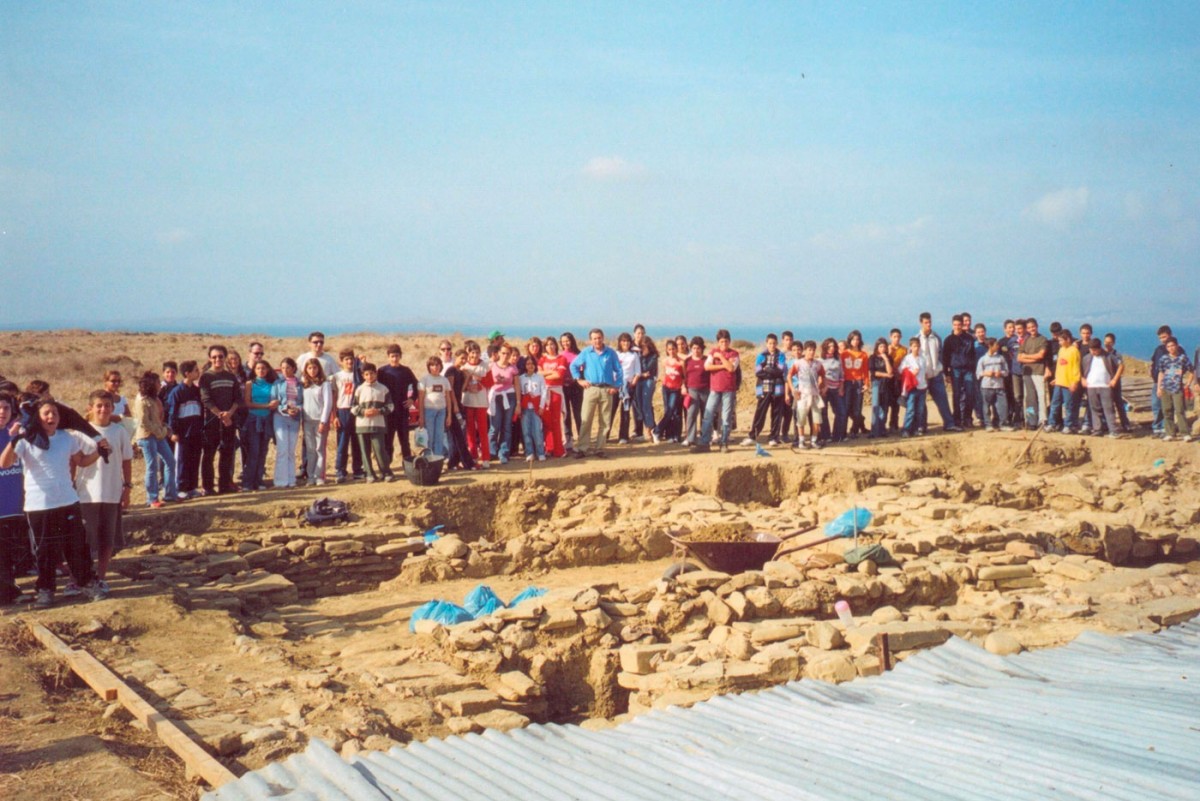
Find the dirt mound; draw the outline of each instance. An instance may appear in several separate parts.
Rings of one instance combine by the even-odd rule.
[[[753,541],[752,528],[747,522],[729,522],[708,525],[678,537],[681,541],[692,542],[748,542]]]

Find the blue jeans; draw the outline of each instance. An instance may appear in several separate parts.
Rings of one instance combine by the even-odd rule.
[[[428,439],[428,447],[434,455],[447,456],[446,423],[446,409],[433,409],[425,408],[424,413],[424,426]]]
[[[335,473],[338,480],[346,477],[347,458],[349,456],[354,477],[362,477],[363,473],[362,454],[360,445],[356,435],[356,420],[348,408],[336,410],[339,426],[337,434]]]
[[[951,368],[951,378],[953,390],[953,413],[955,424],[959,426],[965,426],[970,425],[972,412],[975,406],[975,371],[962,368]]]
[[[653,395],[656,382],[654,377],[642,379],[636,386],[635,391],[634,403],[636,419],[649,430],[654,431],[657,427],[654,417],[653,402]],[[640,431],[640,425],[636,428]]]
[[[825,406],[821,413],[821,429],[820,434],[822,439],[838,442],[844,440],[846,436],[846,397],[837,390],[827,390],[824,396]],[[833,414],[833,420],[830,424],[829,414]]]
[[[148,503],[158,499],[159,489],[158,474],[160,461],[163,474],[162,490],[166,501],[175,501],[178,496],[175,459],[169,438],[157,439],[152,437],[138,440],[138,445],[144,457],[146,470],[145,485]]]
[[[889,408],[888,404],[890,388],[888,379],[873,379],[871,386],[872,422],[870,433],[873,437],[881,437],[886,435],[887,419]]]
[[[512,436],[515,395],[511,393],[499,393],[492,399],[492,410],[489,443],[493,454],[504,464],[508,461]],[[508,409],[503,405],[506,398],[508,402]]]
[[[937,408],[944,428],[949,429],[956,428],[954,419],[947,397],[945,383],[942,375],[939,374],[928,380],[927,392]],[[927,430],[928,426],[927,413],[922,418],[922,430]]]
[[[924,429],[927,425],[927,407],[926,400],[927,390],[912,389],[907,396],[906,411],[903,429],[906,434],[911,436]]]
[[[719,407],[721,418],[721,430],[720,445],[728,445],[736,394],[732,391],[710,391],[705,408],[701,429],[700,444],[705,445],[710,442],[716,415]]]
[[[1003,426],[1008,424],[1008,404],[1004,388],[993,388],[991,389],[982,389],[982,400],[980,408],[981,420],[985,426]],[[988,414],[990,409],[995,409],[995,423],[990,420]]]
[[[1162,433],[1164,427],[1165,419],[1162,407],[1162,401],[1153,387],[1150,394],[1152,418],[1152,430],[1157,433]]]
[[[524,446],[527,456],[545,457],[545,442],[542,421],[536,409],[524,408],[521,414],[521,423]]]
[[[251,414],[247,419],[244,429],[248,451],[243,479],[245,489],[257,489],[263,486],[265,463],[268,446],[274,435],[271,415],[262,416]]]
[[[1054,427],[1060,424],[1065,428],[1073,429],[1078,426],[1079,393],[1071,391],[1069,387],[1055,385],[1048,418],[1047,425]]]
[[[663,416],[657,427],[657,432],[661,438],[675,437],[679,436],[678,416],[681,399],[681,390],[677,389],[673,390],[663,386],[661,391],[664,411]]]

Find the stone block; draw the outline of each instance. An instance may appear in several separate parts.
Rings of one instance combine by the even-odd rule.
[[[500,705],[501,699],[491,691],[480,688],[459,691],[443,695],[437,699],[437,704],[451,716],[475,716],[491,710]]]
[[[629,644],[621,647],[619,651],[620,662],[622,670],[635,674],[644,674],[654,672],[659,662],[668,649],[668,644]]]
[[[755,626],[750,637],[752,643],[759,646],[796,638],[804,633],[803,627],[797,624],[770,621]]]
[[[493,709],[486,712],[472,716],[473,722],[483,729],[491,729],[503,732],[525,727],[530,723],[529,718],[516,712],[505,709]]]
[[[1070,561],[1062,561],[1055,565],[1053,571],[1055,573],[1076,581],[1089,581],[1096,577],[1096,571],[1085,565]]]
[[[540,619],[540,628],[546,631],[555,631],[569,629],[578,625],[579,617],[571,605],[561,605],[546,608]]]
[[[857,677],[858,673],[854,663],[848,655],[832,653],[807,662],[804,668],[804,677],[836,684],[852,680]]]
[[[979,568],[977,579],[981,581],[997,581],[1007,579],[1027,578],[1034,575],[1033,567],[1027,565],[988,566]]]
[[[730,579],[730,575],[719,571],[702,570],[679,574],[675,579],[680,585],[694,590],[713,589],[720,586]]]
[[[845,634],[846,640],[856,654],[866,653],[874,648],[877,635],[884,633],[888,634],[890,651],[906,651],[938,645],[946,641],[951,634],[945,627],[934,622],[918,621],[906,621],[886,624],[869,624],[852,628]]]

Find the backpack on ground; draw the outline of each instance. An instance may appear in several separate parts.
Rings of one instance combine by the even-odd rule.
[[[314,501],[305,514],[306,522],[311,525],[321,525],[349,521],[350,517],[348,504],[343,501],[325,497]]]

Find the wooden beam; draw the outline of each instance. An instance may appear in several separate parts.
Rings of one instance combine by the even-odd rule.
[[[44,626],[34,621],[28,621],[27,625],[34,637],[50,651],[59,657],[96,692],[107,701],[117,701],[183,760],[190,776],[198,776],[214,788],[238,778],[170,720],[152,706],[118,676],[86,650],[71,648]]]

